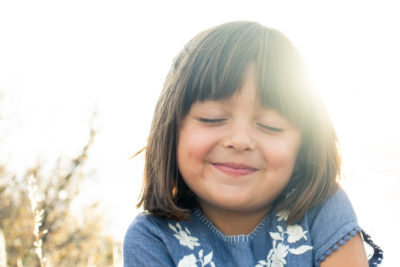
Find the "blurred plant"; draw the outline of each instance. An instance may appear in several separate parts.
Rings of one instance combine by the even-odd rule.
[[[0,267],[7,267],[7,258],[6,249],[5,238],[2,230],[0,228]]]
[[[39,162],[22,175],[17,175],[7,170],[6,164],[0,164],[0,227],[3,231],[5,238],[6,256],[8,266],[53,266],[61,267],[68,266],[112,266],[115,252],[115,246],[120,246],[112,238],[102,234],[102,217],[98,210],[98,202],[85,208],[84,214],[78,218],[70,210],[71,205],[77,198],[83,182],[92,176],[91,172],[85,171],[85,163],[88,157],[88,152],[93,143],[97,131],[91,126],[88,141],[74,159],[59,158],[51,171],[45,171],[44,164]]]
[[[31,204],[32,213],[34,214],[33,228],[33,233],[35,240],[33,244],[35,249],[35,253],[36,253],[40,262],[40,267],[45,267],[45,259],[43,256],[42,241],[41,236],[47,233],[47,230],[40,231],[40,227],[42,226],[43,220],[44,210],[37,207],[40,201],[37,190],[38,190],[38,186],[35,178],[32,174],[29,178],[28,183],[29,193],[29,197]]]

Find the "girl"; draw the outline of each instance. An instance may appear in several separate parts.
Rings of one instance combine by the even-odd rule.
[[[355,214],[345,193],[339,187],[336,180],[339,175],[340,165],[335,132],[325,109],[310,87],[299,53],[291,42],[280,32],[252,22],[234,22],[221,25],[201,33],[189,42],[176,58],[168,75],[156,108],[146,150],[145,179],[139,206],[143,206],[145,211],[136,218],[127,231],[124,243],[124,266],[322,266],[369,266],[363,244],[363,240],[372,245],[374,252],[368,262],[375,266],[382,260],[382,252],[358,226]]]

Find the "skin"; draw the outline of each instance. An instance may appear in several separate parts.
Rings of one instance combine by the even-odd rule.
[[[261,106],[257,100],[256,75],[255,66],[251,64],[245,75],[242,88],[230,98],[225,100],[197,102],[193,104],[180,129],[178,145],[178,166],[183,178],[187,184],[196,195],[203,213],[226,235],[250,234],[269,211],[273,202],[286,186],[292,175],[301,141],[301,132],[276,111]]]
[[[345,267],[368,267],[368,263],[362,239],[359,233],[348,241],[342,246],[340,246],[338,250],[325,259],[325,261],[321,262],[320,267],[334,267],[338,266]]]

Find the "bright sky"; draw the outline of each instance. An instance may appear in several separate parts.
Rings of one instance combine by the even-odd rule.
[[[187,41],[200,31],[221,23],[234,20],[252,20],[279,29],[295,42],[306,58],[316,83],[331,113],[337,128],[342,147],[346,179],[344,184],[352,200],[361,224],[386,251],[385,267],[394,261],[394,233],[400,216],[398,188],[400,184],[400,141],[399,114],[400,64],[399,9],[394,1],[209,1],[0,1],[0,88],[3,98],[0,108],[2,119],[0,125],[1,161],[7,160],[10,168],[21,170],[34,164],[38,156],[50,164],[59,155],[73,156],[88,138],[88,123],[94,110],[99,112],[98,124],[100,131],[90,155],[90,166],[96,169],[99,180],[90,184],[88,199],[101,199],[109,209],[110,218],[108,230],[120,238],[136,212],[134,206],[140,187],[143,161],[140,157],[128,161],[131,155],[144,146],[150,125],[153,109],[167,72],[174,57]]]

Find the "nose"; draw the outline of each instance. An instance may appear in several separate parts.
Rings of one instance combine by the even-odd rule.
[[[247,127],[242,125],[242,126],[238,125],[238,126],[231,130],[227,135],[223,143],[223,144],[225,148],[240,151],[251,151],[255,149],[255,142],[253,138],[252,139],[251,130]]]

